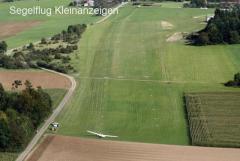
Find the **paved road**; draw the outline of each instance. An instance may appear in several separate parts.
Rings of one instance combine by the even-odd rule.
[[[62,110],[72,95],[76,87],[76,82],[74,78],[68,75],[56,72],[51,70],[45,69],[43,69],[43,70],[54,73],[61,75],[68,78],[71,82],[71,86],[61,102],[58,106],[53,112],[51,116],[46,120],[44,124],[38,131],[38,132],[31,141],[26,148],[18,157],[16,160],[17,161],[24,161],[24,160],[34,147],[37,143],[44,133],[48,128],[49,126],[55,119]]]
[[[114,15],[116,11],[121,7],[122,7],[128,3],[129,2],[124,2],[122,3],[115,8],[113,10],[112,14],[110,14],[106,16],[95,23],[97,24],[101,23],[108,19],[113,13]]]

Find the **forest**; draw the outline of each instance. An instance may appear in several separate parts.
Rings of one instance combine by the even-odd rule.
[[[205,28],[204,29],[194,33],[190,34],[187,38],[188,39],[190,44],[197,45],[206,45],[227,44],[239,44],[240,42],[240,7],[239,5],[226,9],[217,9],[216,8],[214,17],[209,20]]]
[[[22,85],[21,81],[16,80],[12,85],[14,90],[10,92],[4,90],[2,84],[0,84],[0,151],[15,152],[22,150],[27,144],[34,134],[37,128],[47,117],[52,111],[52,101],[48,93],[44,92],[42,88],[38,87],[37,89],[33,88],[31,82],[27,81],[24,83],[25,89],[21,91],[15,90]]]

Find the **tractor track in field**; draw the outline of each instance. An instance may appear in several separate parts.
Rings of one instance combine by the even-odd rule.
[[[123,78],[121,75],[121,78],[107,77],[93,77],[81,76],[78,78],[82,79],[86,79],[99,80],[109,80],[124,81],[130,81],[145,82],[160,83],[164,83],[169,84],[173,83],[178,84],[196,83],[197,84],[204,84],[219,83],[223,83],[221,82],[212,82],[196,81],[175,81],[165,80],[149,79],[141,79],[127,78]]]

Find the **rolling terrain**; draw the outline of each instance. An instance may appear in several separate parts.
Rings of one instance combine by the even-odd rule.
[[[56,120],[61,126],[56,134],[85,137],[94,137],[87,134],[86,129],[119,136],[118,140],[154,143],[185,145],[190,145],[189,130],[183,97],[186,92],[219,92],[240,91],[236,88],[226,88],[222,84],[232,78],[233,74],[239,71],[240,63],[239,49],[240,45],[220,45],[200,47],[187,45],[181,38],[184,34],[201,29],[207,24],[202,23],[206,14],[212,14],[213,10],[188,9],[178,8],[180,4],[172,3],[164,3],[163,7],[143,7],[139,8],[129,5],[121,9],[118,15],[114,15],[102,23],[89,25],[79,44],[79,51],[71,55],[71,63],[77,71],[73,75],[78,83],[74,95]],[[15,16],[8,18],[1,16],[0,21],[26,21],[39,20],[41,24],[21,32],[6,39],[11,48],[34,41],[38,41],[42,36],[47,37],[65,28],[69,24],[97,22],[98,17],[85,16],[81,17],[73,16],[67,18],[63,16],[45,17],[40,16],[26,17]],[[60,2],[43,0],[37,3],[47,6],[58,4]],[[17,5],[32,6],[33,2],[22,1],[24,2],[16,2]],[[0,6],[0,12],[6,13],[6,3],[4,7]],[[173,36],[180,34],[180,39]]]
[[[237,51],[240,47],[239,45],[230,46],[220,45],[214,46],[198,47],[186,45],[184,41],[167,42],[166,40],[176,32],[190,32],[198,30],[204,27],[203,20],[195,17],[204,17],[207,11],[210,15],[214,10],[187,9],[177,8],[143,7],[139,8],[128,6],[121,9],[118,15],[114,15],[108,20],[103,23],[90,26],[84,35],[80,43],[80,51],[78,56],[72,54],[72,63],[79,72],[74,75],[79,83],[75,95],[57,120],[62,126],[58,132],[60,134],[74,136],[90,137],[85,130],[90,130],[118,135],[120,140],[147,142],[170,144],[181,144],[188,145],[190,142],[188,135],[188,128],[183,101],[183,93],[191,91],[238,91],[238,89],[226,88],[220,83],[225,82],[230,79],[234,73],[238,71],[239,67]]]

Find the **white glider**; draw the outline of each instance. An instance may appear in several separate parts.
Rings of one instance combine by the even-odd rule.
[[[97,133],[92,131],[87,130],[88,133],[95,135],[101,138],[106,138],[107,137],[111,138],[115,138],[119,136],[107,135],[105,135],[101,133]]]

